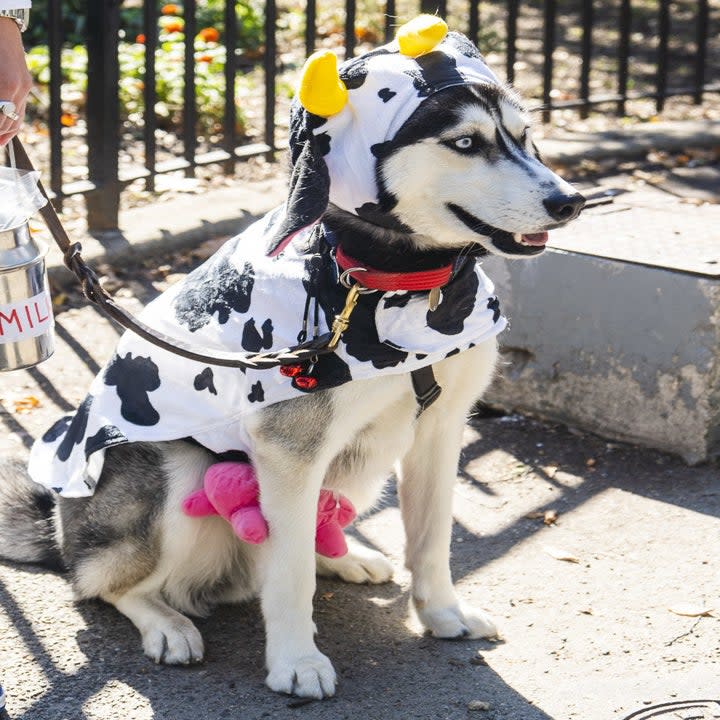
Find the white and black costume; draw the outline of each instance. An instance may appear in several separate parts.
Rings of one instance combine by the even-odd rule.
[[[381,150],[424,99],[444,86],[497,81],[470,43],[461,36],[452,33],[433,51],[415,59],[399,55],[394,43],[347,62],[340,69],[351,99],[342,112],[326,120],[294,106],[291,131],[291,150],[294,166],[289,201],[225,244],[212,258],[150,304],[140,316],[147,325],[197,347],[243,353],[296,346],[303,333],[327,333],[334,316],[343,308],[348,289],[339,284],[333,233],[319,220],[329,201],[370,221],[381,213],[374,166]],[[102,470],[105,449],[123,443],[191,438],[215,452],[242,451],[254,455],[243,421],[249,413],[308,392],[318,392],[352,380],[387,374],[409,373],[498,335],[506,326],[491,284],[473,258],[457,259],[436,311],[429,310],[428,292],[377,292],[362,296],[335,354],[321,355],[315,365],[304,369],[303,376],[313,378],[312,388],[275,370],[242,370],[204,365],[161,350],[128,331],[121,339],[113,357],[96,378],[76,415],[60,419],[32,448],[30,470],[32,478],[70,498],[92,495]],[[359,113],[376,118],[375,123],[358,123]]]

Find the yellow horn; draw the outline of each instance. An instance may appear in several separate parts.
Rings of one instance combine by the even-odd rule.
[[[415,57],[429,52],[444,39],[448,31],[448,26],[442,19],[436,16],[426,14],[422,14],[401,26],[397,32],[396,38],[398,42],[400,53],[409,57]]]
[[[323,117],[328,117],[341,111],[347,102],[348,98],[348,91],[344,83],[339,76],[337,65],[337,59],[334,53],[328,50],[321,50],[312,54],[307,60],[304,66],[298,92],[298,98],[303,107],[310,112]]]

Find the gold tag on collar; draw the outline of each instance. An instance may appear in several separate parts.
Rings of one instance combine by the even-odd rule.
[[[440,287],[435,287],[430,290],[428,298],[429,309],[432,313],[436,310],[440,303],[441,299],[441,291]]]

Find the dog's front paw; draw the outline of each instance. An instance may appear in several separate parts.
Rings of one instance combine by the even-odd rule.
[[[187,665],[193,663],[197,663],[203,661],[204,648],[201,634],[190,620],[181,616],[175,618],[168,618],[166,622],[159,622],[150,629],[144,632],[142,637],[144,653],[156,663]]]
[[[304,697],[320,699],[334,695],[336,684],[336,673],[329,659],[317,650],[315,653],[295,659],[283,659],[272,663],[266,681],[267,686],[274,691]]]
[[[415,610],[421,622],[435,638],[456,639],[494,638],[498,636],[497,628],[491,618],[482,611],[458,605],[436,609],[427,607],[420,607],[420,603],[414,602]]]
[[[317,574],[326,577],[338,577],[346,582],[360,584],[366,583],[377,584],[388,582],[393,577],[393,568],[390,562],[381,552],[368,548],[358,542],[350,542],[348,554],[338,558],[329,558],[317,555]]]

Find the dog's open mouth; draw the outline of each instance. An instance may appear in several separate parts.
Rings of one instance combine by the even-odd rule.
[[[514,233],[497,228],[486,223],[459,206],[448,202],[447,207],[459,220],[475,233],[488,237],[491,243],[501,252],[514,255],[532,255],[542,253],[549,237],[546,231],[526,234]]]

